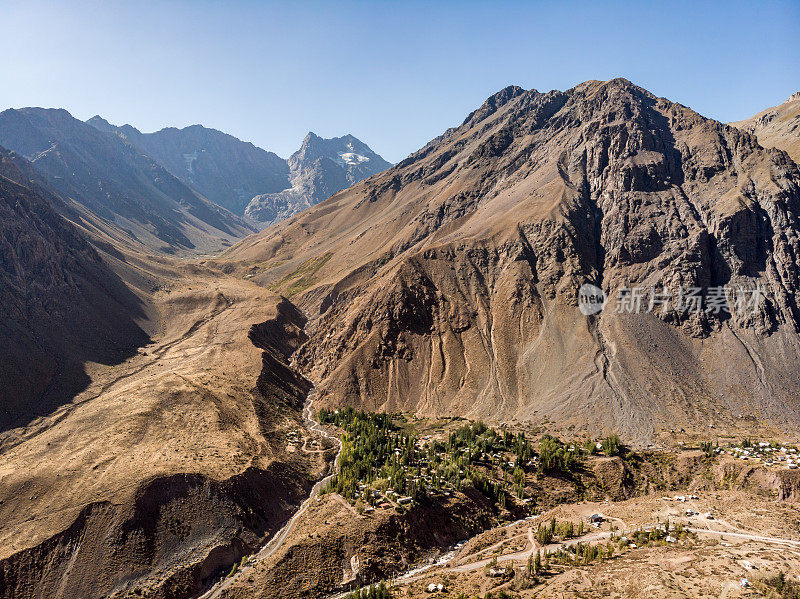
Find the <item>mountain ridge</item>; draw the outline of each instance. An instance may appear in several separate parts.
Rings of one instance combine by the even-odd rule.
[[[731,123],[731,125],[756,135],[760,143],[766,147],[773,147],[786,151],[795,162],[800,164],[800,90],[790,96],[787,100],[774,107],[768,108],[745,120]]]
[[[103,132],[74,118],[64,109],[23,108],[0,112],[0,143],[29,160],[33,166],[62,197],[72,199],[101,217],[114,223],[147,247],[158,252],[183,253],[216,251],[255,230],[237,217],[193,191],[171,175],[159,164],[120,138]]]
[[[117,135],[136,146],[168,169],[172,174],[203,195],[260,227],[276,222],[318,202],[340,190],[391,165],[351,134],[328,139],[322,138],[309,131],[298,150],[287,159],[220,131],[200,125],[191,125],[183,128],[167,127],[152,133],[143,133],[131,125],[115,126],[97,114],[86,122],[100,130]],[[323,158],[331,161],[317,164]]]
[[[542,93],[510,87],[491,96],[458,127],[450,130],[383,174],[351,187],[282,224],[242,241],[222,256],[229,264],[290,297],[312,317],[311,338],[297,357],[329,405],[353,404],[370,410],[408,410],[428,415],[450,415],[575,426],[621,431],[626,437],[646,440],[674,425],[697,426],[698,419],[736,429],[757,404],[766,426],[779,416],[798,420],[800,408],[793,399],[800,387],[794,368],[777,357],[798,346],[798,310],[792,290],[799,284],[796,264],[800,177],[796,166],[778,153],[761,149],[754,137],[652,94],[625,79],[583,83],[570,90]],[[624,285],[661,282],[673,287],[760,284],[771,291],[767,305],[754,315],[723,317],[705,314],[628,317],[605,312],[591,320],[577,312],[577,292],[582,283],[595,283],[612,296]],[[724,369],[726,380],[707,367],[727,354],[762,364],[751,371]],[[679,370],[669,373],[654,363],[655,356]],[[727,413],[720,411],[719,398],[729,393]]]
[[[259,193],[280,191],[288,186],[289,171],[285,160],[273,153],[218,130],[197,124],[181,128],[167,127],[152,133],[143,133],[131,125],[115,126],[96,115],[87,121],[92,126],[120,136],[139,148],[165,167],[174,175],[214,202],[241,216],[249,200]]]

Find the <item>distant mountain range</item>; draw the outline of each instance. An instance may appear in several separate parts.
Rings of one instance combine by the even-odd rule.
[[[209,199],[238,215],[242,215],[249,202],[255,195],[280,191],[289,187],[289,169],[287,161],[272,153],[217,130],[195,125],[180,129],[169,127],[153,133],[144,134],[130,125],[114,126],[100,116],[95,116],[86,122],[102,131],[115,134],[144,152],[162,165],[173,175]]]
[[[100,131],[114,134],[135,146],[165,167],[170,173],[207,198],[260,227],[280,221],[355,183],[388,168],[392,165],[351,134],[327,140],[309,132],[298,150],[288,160],[217,130],[195,125],[181,129],[169,128],[145,135],[130,125],[114,126],[98,115],[86,121]]]
[[[167,253],[205,253],[218,251],[256,229],[237,216],[205,198],[169,173],[163,166],[136,147],[118,136],[107,134],[71,116],[66,110],[56,109],[25,108],[0,112],[0,145],[16,152],[28,160],[36,171],[64,198],[73,200],[124,231],[146,248]]]
[[[182,128],[166,128],[154,133],[143,133],[130,125],[114,126],[98,115],[83,123],[62,109],[24,108],[0,112],[0,145],[16,153],[17,159],[27,161],[41,188],[63,200],[62,204],[83,215],[71,220],[82,227],[91,221],[90,229],[100,229],[115,242],[149,251],[171,254],[201,255],[219,252],[241,238],[317,203],[345,187],[392,166],[363,143],[351,135],[326,140],[309,133],[301,149],[288,160],[227,134],[198,125]]]

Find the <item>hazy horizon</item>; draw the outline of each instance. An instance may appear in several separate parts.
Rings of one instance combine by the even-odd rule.
[[[453,126],[494,92],[510,84],[541,90],[567,89],[586,80],[625,77],[640,86],[723,122],[744,119],[800,90],[800,5],[795,2],[770,2],[755,6],[742,3],[679,3],[663,14],[661,6],[631,6],[615,2],[600,7],[584,1],[565,4],[509,2],[492,4],[441,2],[434,5],[346,2],[334,5],[310,2],[290,6],[254,2],[212,3],[164,2],[141,7],[112,2],[79,2],[68,7],[36,2],[10,2],[0,23],[0,48],[6,58],[5,81],[0,93],[0,109],[34,106],[64,108],[83,121],[97,114],[117,125],[130,124],[144,132],[200,124],[229,133],[287,158],[310,130],[326,138],[352,133],[394,163]]]

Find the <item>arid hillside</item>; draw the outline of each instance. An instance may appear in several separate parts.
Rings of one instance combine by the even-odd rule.
[[[290,515],[325,466],[322,453],[286,452],[286,434],[304,430],[300,409],[309,385],[287,365],[287,358],[303,339],[303,317],[289,302],[255,285],[169,259],[126,256],[127,266],[154,285],[152,342],[119,365],[85,364],[90,385],[69,402],[24,426],[0,434],[0,596],[24,599],[102,597],[114,592],[137,594],[146,588],[150,597],[189,597],[254,549]]]
[[[243,273],[286,295],[308,313],[310,339],[299,352],[298,362],[315,382],[322,402],[355,404],[370,410],[406,410],[425,415],[455,415],[499,421],[547,424],[558,429],[616,430],[629,439],[645,441],[673,429],[706,430],[711,425],[733,431],[780,426],[794,431],[800,421],[800,337],[798,331],[800,171],[784,152],[763,149],[753,135],[704,117],[683,106],[655,96],[625,80],[590,81],[567,91],[536,92],[510,86],[494,95],[462,122],[393,168],[233,247],[217,263],[227,271]],[[638,314],[616,313],[614,301],[621,289],[637,286],[678,295],[685,289],[698,288],[703,309],[683,312],[673,305]],[[706,311],[715,288],[726,287],[729,307],[734,289],[761,287],[764,298],[752,311]],[[612,301],[599,315],[585,316],[576,308],[578,289],[587,282],[602,288]]]
[[[800,91],[779,105],[765,110],[744,121],[730,123],[732,125],[756,135],[760,144],[765,147],[782,149],[788,153],[796,163],[800,163]]]
[[[3,400],[0,405],[0,431],[44,415],[71,398],[90,382],[84,367],[85,362],[116,364],[135,354],[137,347],[149,341],[145,328],[148,315],[147,304],[129,289],[74,226],[65,220],[56,210],[66,213],[70,210],[54,196],[43,195],[8,178],[25,179],[13,156],[0,147],[0,244],[3,258],[0,262],[0,354],[3,358],[0,367],[0,384]]]
[[[97,597],[147,588],[154,597],[189,597],[254,549],[287,518],[325,467],[322,453],[286,452],[286,433],[305,430],[300,408],[311,385],[287,363],[304,339],[305,317],[289,302],[264,288],[182,260],[139,253],[140,244],[118,244],[119,228],[59,197],[19,155],[0,149],[0,299],[0,335],[2,403],[0,421],[0,596],[18,599]]]

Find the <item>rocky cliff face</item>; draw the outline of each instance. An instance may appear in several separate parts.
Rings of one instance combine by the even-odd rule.
[[[168,253],[204,253],[221,249],[254,230],[233,214],[200,196],[135,147],[116,136],[99,130],[74,118],[65,110],[26,108],[0,112],[0,144],[18,153],[31,162],[36,170],[59,195],[74,201],[130,233],[132,237],[152,250]]]
[[[310,132],[304,140],[300,149],[289,158],[288,163],[290,171],[291,187],[278,193],[268,193],[254,197],[247,207],[246,214],[251,218],[262,223],[271,224],[283,220],[372,175],[385,170],[392,166],[362,142],[351,135],[329,139],[324,139]]]
[[[252,198],[260,194],[278,192],[289,187],[289,166],[285,160],[274,154],[222,132],[199,125],[195,125],[179,129],[171,127],[152,133],[145,134],[130,125],[114,126],[101,117],[95,116],[87,122],[99,130],[114,133],[134,145],[167,169],[172,174],[210,200],[239,215],[243,215],[245,209]]]
[[[3,358],[0,368],[0,384],[4,399],[0,408],[0,430],[26,422],[33,418],[48,413],[88,384],[83,362],[117,363],[130,355],[149,338],[135,321],[143,318],[143,304],[122,282],[81,235],[54,210],[50,202],[28,188],[11,181],[8,176],[24,179],[24,175],[17,165],[19,158],[0,148],[0,354]]]
[[[289,293],[312,315],[311,340],[301,349],[299,361],[318,384],[319,395],[334,404],[353,403],[370,408],[540,423],[602,431],[612,429],[639,441],[675,427],[706,428],[712,423],[735,430],[746,417],[760,423],[800,421],[798,362],[800,314],[797,306],[800,196],[800,171],[784,153],[762,149],[754,136],[706,118],[624,81],[588,82],[568,91],[536,92],[510,86],[490,98],[463,122],[390,170],[341,193],[290,221],[237,245],[226,257],[250,269],[251,274]],[[706,304],[715,287],[761,286],[766,297],[755,311],[691,313],[670,308],[637,314],[615,313],[613,303],[598,315],[585,317],[576,307],[579,288],[587,282],[602,288],[611,298],[634,286],[677,293],[696,287]]]

